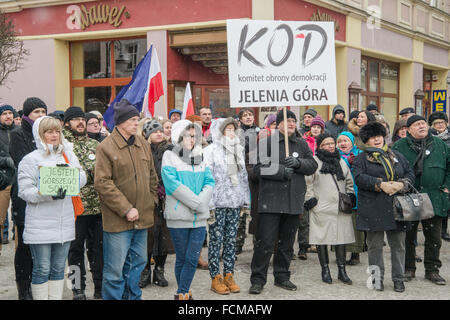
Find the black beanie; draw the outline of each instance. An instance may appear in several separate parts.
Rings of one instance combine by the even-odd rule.
[[[333,139],[336,143],[336,138],[331,134],[329,132],[325,132],[316,137],[316,150],[318,150],[319,149],[322,142],[327,138],[333,138]]]
[[[97,115],[93,113],[87,112],[89,113],[85,113],[86,123],[90,121],[89,120],[94,118],[96,119],[100,122]]]
[[[376,122],[370,122],[363,126],[361,128],[359,132],[359,136],[363,143],[366,143],[371,137],[380,136],[386,137],[387,133],[386,129],[383,124],[380,123],[375,121]]]
[[[431,114],[430,115],[428,119],[428,123],[431,127],[432,125],[432,123],[436,120],[441,119],[448,123],[448,116],[443,112],[435,112]]]
[[[317,111],[315,109],[311,108],[309,109],[308,109],[304,112],[303,116],[303,118],[305,114],[308,114],[312,116],[313,118],[316,117],[317,113]]]
[[[369,104],[366,108],[367,111],[377,111],[378,113],[378,107],[374,104]]]
[[[360,112],[359,110],[354,110],[356,111],[352,111],[349,116],[349,121],[353,119],[353,118],[357,118]]]
[[[70,106],[64,113],[64,123],[66,123],[75,118],[86,118],[85,114],[81,108],[77,106]]]
[[[422,120],[426,121],[427,120],[423,117],[416,114],[412,116],[407,119],[406,127],[407,125],[408,129],[414,122]]]
[[[139,112],[136,107],[132,104],[126,99],[122,99],[122,100],[114,105],[114,119],[115,125],[118,125],[124,122],[133,117],[138,116],[139,118]]]
[[[44,108],[46,111],[47,114],[47,107],[45,103],[40,99],[36,97],[29,97],[31,98],[27,98],[23,104],[23,114],[28,117],[29,114],[35,109],[40,108]]]
[[[282,110],[277,113],[276,122],[277,126],[282,122],[284,118],[283,114],[283,110]],[[296,120],[296,114],[289,110],[287,110],[287,119],[292,118]]]

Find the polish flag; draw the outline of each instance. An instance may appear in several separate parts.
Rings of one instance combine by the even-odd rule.
[[[160,66],[156,49],[152,44],[151,49],[151,54],[149,71],[147,88],[148,88],[144,97],[143,105],[142,107],[145,117],[154,117],[155,104],[164,93]]]
[[[184,94],[183,113],[181,119],[185,119],[187,117],[191,115],[194,115],[194,109],[193,105],[192,96],[190,88],[189,81],[186,86],[185,95]]]

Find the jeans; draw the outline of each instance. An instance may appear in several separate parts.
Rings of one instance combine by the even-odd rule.
[[[51,280],[64,280],[64,272],[70,246],[70,241],[62,243],[38,244],[29,244],[33,262],[32,279],[32,284],[42,284]]]
[[[77,289],[85,290],[86,282],[85,251],[85,241],[86,243],[90,230],[93,235],[93,241],[91,251],[92,257],[91,266],[95,288],[101,288],[103,263],[102,242],[103,238],[102,219],[101,213],[96,215],[79,216],[76,221],[75,227],[76,235],[76,239],[71,244],[68,257],[69,265],[77,265],[80,269],[81,277],[80,288],[72,288]]]
[[[4,239],[8,239],[9,237],[9,217],[8,212],[6,212],[5,223],[4,221],[2,235],[2,240]]]
[[[391,264],[392,268],[391,275],[393,281],[403,281],[403,277],[405,268],[405,231],[386,231],[387,238],[391,251]],[[384,234],[386,232],[381,231],[377,232],[367,232],[368,258],[369,266],[378,266],[380,269],[381,282],[384,280],[384,274],[385,270],[383,258]]]
[[[206,235],[206,227],[201,227],[197,228],[168,228],[171,235],[175,249],[176,256],[175,269],[175,275],[178,285],[177,294],[185,294],[189,292],[190,286],[195,274],[201,249]]]
[[[102,298],[105,300],[141,300],[142,292],[138,284],[140,279],[141,274],[147,262],[147,229],[140,230],[131,230],[120,232],[103,232],[103,256],[104,260],[102,290]]]
[[[212,278],[221,273],[220,272],[220,250],[223,244],[223,262],[224,266],[223,270],[225,274],[234,272],[236,245],[236,237],[239,221],[240,208],[215,208],[215,222],[209,226],[209,237],[208,260],[209,271]]]
[[[257,241],[254,247],[254,251],[251,263],[251,284],[258,284],[265,285],[267,281],[267,273],[271,256],[277,243],[276,250],[273,259],[273,271],[275,282],[282,282],[290,279],[290,273],[289,269],[293,254],[293,247],[300,219],[300,215],[277,213],[260,213],[258,219],[258,227],[256,235]]]

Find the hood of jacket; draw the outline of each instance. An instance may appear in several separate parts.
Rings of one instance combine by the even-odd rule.
[[[34,123],[32,129],[33,136],[36,144],[37,149],[43,151],[47,151],[48,147],[48,145],[43,142],[40,137],[39,132],[39,126],[41,121],[46,118],[53,118],[48,116],[43,116],[34,121]],[[64,137],[62,129],[61,131],[61,139],[63,147],[66,150],[72,150],[73,148],[71,143],[69,143]]]
[[[335,119],[335,115],[337,111],[341,111],[344,112],[345,115],[345,111],[344,107],[338,104],[333,108],[332,115],[332,119]]]

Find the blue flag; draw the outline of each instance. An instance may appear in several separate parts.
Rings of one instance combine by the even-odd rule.
[[[115,103],[123,99],[127,99],[130,103],[136,106],[139,112],[141,112],[142,108],[143,101],[147,90],[148,85],[148,81],[152,52],[153,45],[151,45],[150,49],[139,63],[135,69],[131,81],[127,85],[122,88],[115,98],[106,111],[104,115],[104,119],[109,129],[111,129],[115,126],[114,119],[114,107]]]

